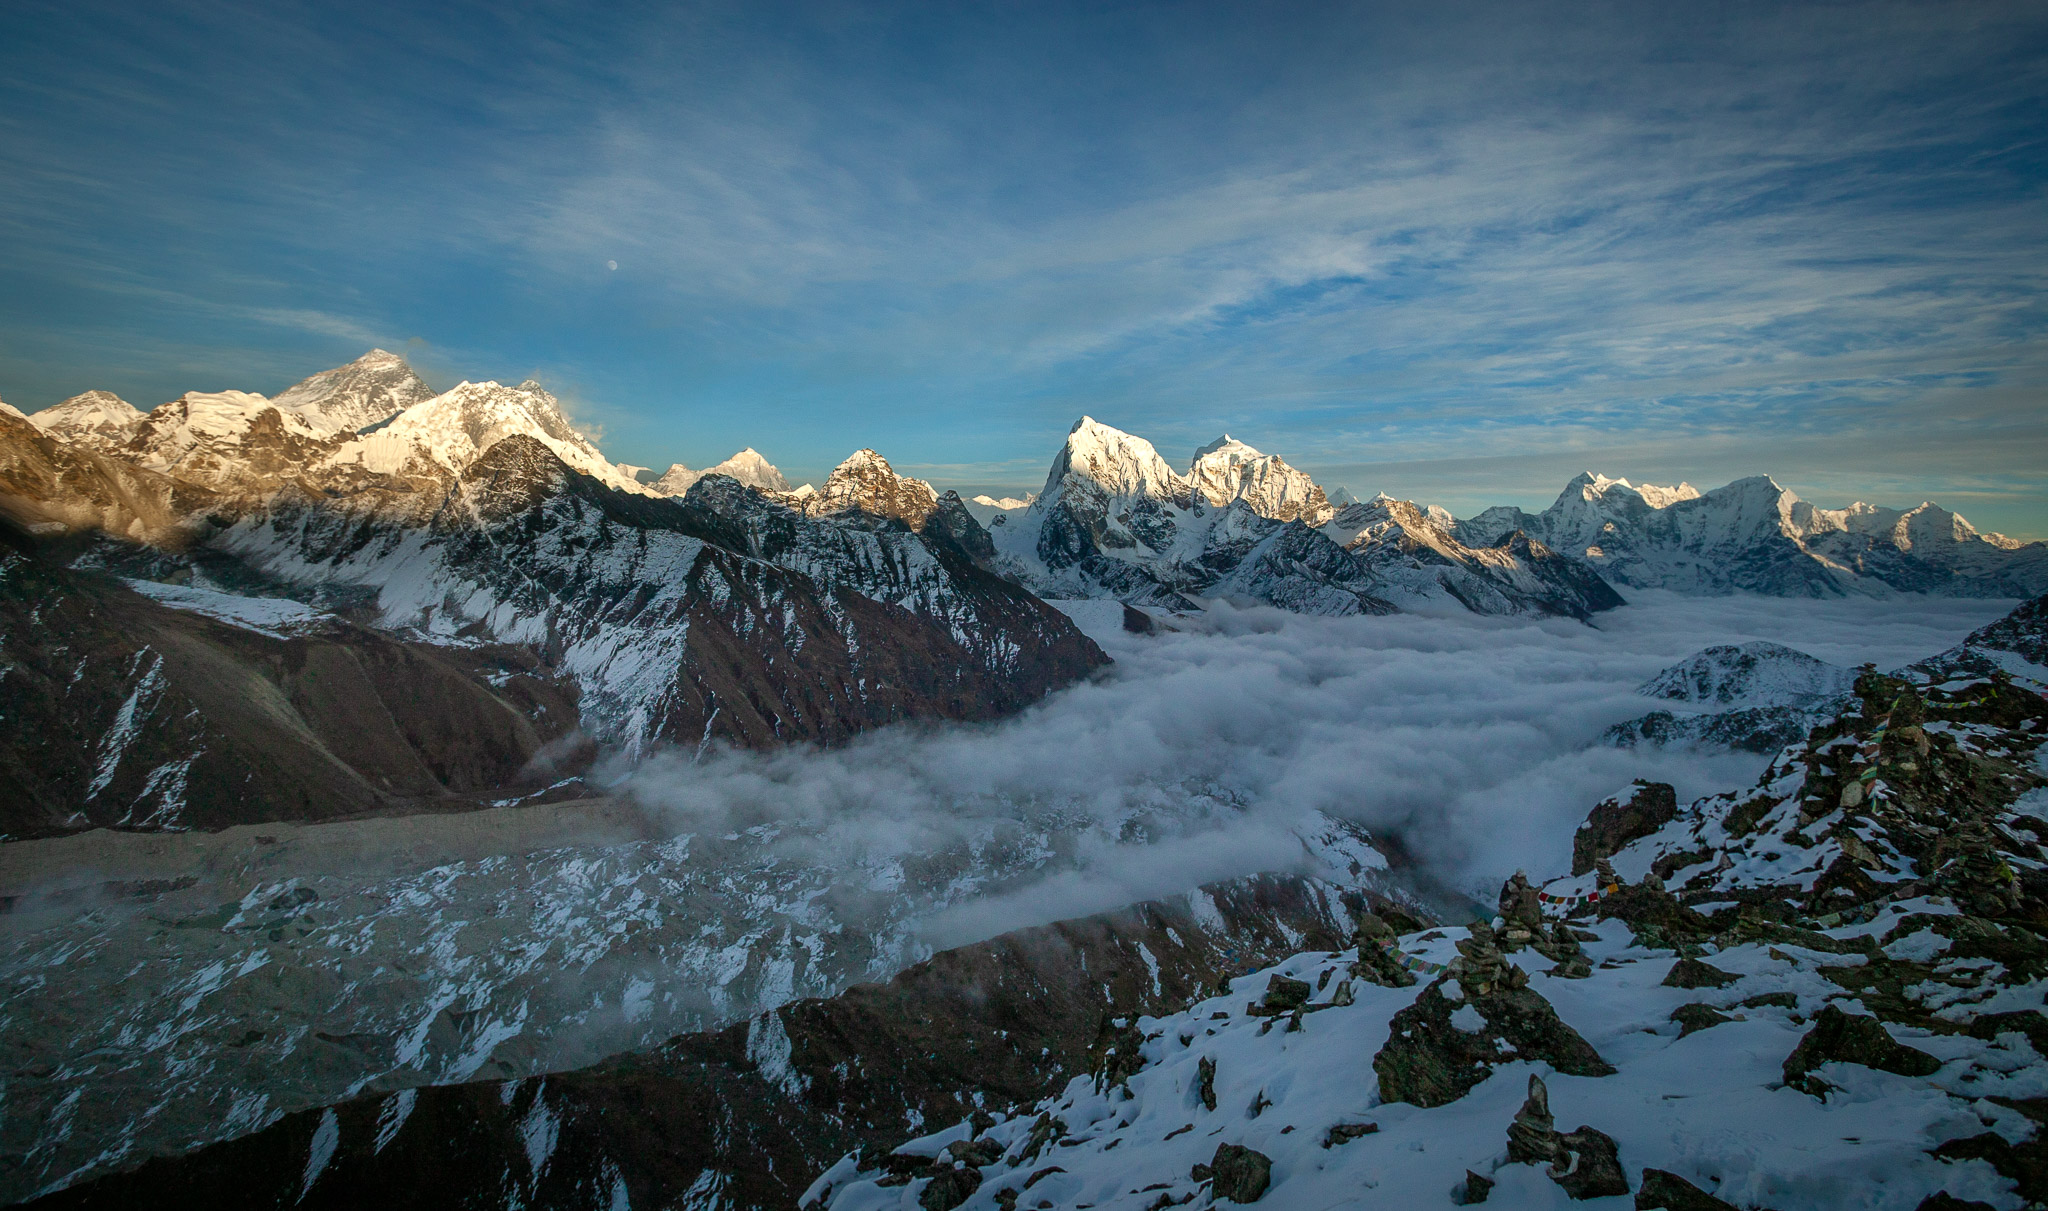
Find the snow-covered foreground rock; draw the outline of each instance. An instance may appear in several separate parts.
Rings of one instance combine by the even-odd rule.
[[[1589,1125],[1613,1138],[1631,1189],[1641,1189],[1643,1169],[1665,1170],[1735,1207],[1914,1208],[1934,1190],[2013,1207],[2012,1183],[1983,1161],[1946,1162],[1931,1153],[1946,1141],[1987,1132],[2023,1140],[2033,1132],[2026,1113],[1991,1100],[2048,1097],[2048,1064],[2019,1029],[1982,1038],[1893,1027],[1892,1035],[1941,1062],[1933,1077],[1910,1077],[1840,1062],[1819,1070],[1837,1089],[1824,1099],[1786,1085],[1782,1068],[1823,1006],[1844,993],[1822,970],[1858,960],[1864,943],[1910,947],[1931,936],[1908,916],[1954,909],[1912,901],[1896,904],[1865,925],[1828,933],[1850,956],[1760,942],[1700,948],[1704,962],[1734,977],[1721,989],[1672,987],[1677,954],[1637,944],[1623,921],[1602,921],[1582,947],[1593,974],[1577,981],[1546,975],[1554,963],[1530,950],[1512,959],[1558,1016],[1616,1069],[1610,1076],[1567,1076],[1538,1058],[1502,1062],[1460,1100],[1428,1108],[1383,1098],[1373,1065],[1418,989],[1383,987],[1352,975],[1358,951],[1306,953],[1230,982],[1230,992],[1198,1001],[1179,1014],[1132,1018],[1133,1072],[1120,1081],[1079,1074],[1053,1097],[1008,1111],[978,1136],[965,1120],[899,1145],[885,1167],[848,1158],[818,1178],[810,1204],[838,1211],[905,1211],[928,1206],[1122,1209],[1228,1205],[1208,1173],[1221,1145],[1249,1148],[1270,1162],[1269,1183],[1256,1200],[1276,1208],[1449,1207],[1467,1193],[1469,1172],[1491,1181],[1488,1204],[1519,1208],[1577,1205],[1541,1164],[1508,1163],[1509,1129],[1535,1075],[1543,1080],[1558,1131]],[[922,1201],[934,1178],[890,1182],[887,1168],[910,1175],[950,1149],[978,1160],[974,1193],[959,1202]],[[1403,952],[1425,963],[1450,963],[1466,929],[1435,929],[1404,938]],[[1252,1013],[1278,980],[1303,980],[1314,992],[1299,1016]],[[1447,978],[1454,1028],[1481,1017]],[[1712,1010],[1711,1028],[1687,1030],[1688,1006]],[[1635,1206],[1621,1196],[1590,1205]]]

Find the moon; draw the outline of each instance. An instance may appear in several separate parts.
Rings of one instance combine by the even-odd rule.
[[[615,271],[618,269],[618,262],[615,260],[609,260],[606,262],[608,270]]]

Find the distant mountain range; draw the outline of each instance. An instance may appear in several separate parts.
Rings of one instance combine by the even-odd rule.
[[[2048,590],[2048,547],[1982,534],[1941,508],[1817,510],[1763,477],[1703,493],[1583,475],[1543,514],[1496,507],[1470,519],[1384,496],[1361,502],[1226,434],[1176,470],[1146,440],[1083,417],[1054,455],[1042,491],[1023,499],[962,498],[896,472],[877,451],[857,450],[820,485],[796,487],[752,448],[701,472],[676,464],[662,474],[611,461],[539,384],[462,383],[437,395],[397,355],[377,350],[278,393],[191,392],[145,413],[106,391],[89,391],[28,417],[0,403],[0,518],[10,527],[4,655],[23,675],[0,679],[0,706],[17,725],[0,762],[25,773],[0,812],[0,834],[26,835],[120,822],[173,826],[282,816],[312,818],[547,793],[601,745],[632,756],[653,746],[835,741],[892,720],[996,718],[1108,661],[1047,599],[1113,597],[1143,612],[1187,611],[1215,598],[1336,616],[1415,610],[1581,618],[1623,603],[1616,587],[1806,595],[1900,591],[2029,597]],[[372,753],[322,723],[324,706],[287,669],[307,645],[327,645],[357,667],[424,667],[476,689],[463,710],[511,711],[507,747],[487,761],[457,760],[445,729],[401,726]],[[179,729],[229,665],[278,697],[234,736]],[[250,774],[275,724],[308,754],[303,791]],[[75,645],[48,644],[36,621],[71,608],[128,620]],[[283,600],[310,611],[284,632],[250,623]],[[99,748],[59,762],[38,745],[92,736]],[[355,701],[406,690],[366,674]],[[214,602],[205,626],[177,616]]]

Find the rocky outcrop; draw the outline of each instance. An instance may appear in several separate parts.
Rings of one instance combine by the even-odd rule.
[[[1571,873],[1576,876],[1592,872],[1598,862],[1617,852],[1629,843],[1656,832],[1677,814],[1676,790],[1669,784],[1639,781],[1623,796],[1616,795],[1596,805],[1574,834]]]
[[[1823,1094],[1831,1087],[1813,1072],[1826,1063],[1850,1063],[1907,1076],[1929,1076],[1941,1067],[1940,1061],[1926,1052],[1897,1043],[1875,1017],[1847,1014],[1832,1003],[1821,1008],[1813,1026],[1783,1063],[1785,1084],[1810,1093]]]
[[[1605,1076],[1615,1071],[1578,1033],[1560,1019],[1547,1000],[1531,988],[1521,970],[1504,961],[1484,926],[1474,925],[1471,938],[1460,943],[1461,959],[1450,972],[1432,982],[1411,1006],[1393,1017],[1388,1040],[1373,1060],[1382,1098],[1428,1108],[1455,1102],[1488,1077],[1496,1065],[1516,1059],[1542,1058],[1558,1071],[1583,1076]]]

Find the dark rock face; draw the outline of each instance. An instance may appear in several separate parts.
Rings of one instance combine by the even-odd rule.
[[[1730,1017],[1703,1003],[1695,1002],[1680,1006],[1671,1013],[1669,1019],[1680,1024],[1680,1037],[1685,1037],[1702,1030],[1734,1020]]]
[[[1266,1193],[1271,1181],[1271,1159],[1255,1150],[1237,1144],[1219,1144],[1210,1165],[1213,1191],[1217,1199],[1243,1204],[1259,1201]]]
[[[446,586],[441,598],[491,602],[487,616],[460,619],[461,629],[524,633],[581,679],[586,725],[599,739],[632,747],[669,742],[699,745],[707,735],[750,748],[797,740],[836,742],[873,727],[909,719],[984,720],[1011,713],[1108,662],[1065,616],[944,545],[932,546],[891,519],[875,524],[808,519],[722,476],[705,477],[681,501],[631,496],[572,472],[533,438],[501,440],[465,471],[457,493],[469,510],[446,510],[424,530],[381,515],[343,512],[327,501],[283,496],[244,518],[221,540],[258,567],[304,582],[296,569],[317,567],[329,579],[379,585],[401,559]],[[453,626],[448,607],[439,600],[385,607],[380,620],[389,625]]]
[[[1549,1175],[1576,1201],[1628,1194],[1630,1187],[1619,1159],[1617,1145],[1611,1137],[1589,1126],[1583,1126],[1559,1136],[1560,1157],[1548,1170]]]
[[[593,753],[580,736],[575,688],[552,675],[530,652],[512,647],[445,648],[397,639],[333,619],[287,633],[264,633],[159,604],[105,575],[64,569],[18,549],[0,551],[0,653],[10,672],[0,683],[0,711],[9,723],[0,750],[0,833],[15,838],[52,835],[94,827],[211,828],[264,820],[322,820],[374,813],[459,810],[511,795],[532,794],[581,770]]]
[[[1854,1063],[1906,1076],[1928,1076],[1939,1070],[1940,1061],[1927,1053],[1898,1043],[1875,1017],[1849,1015],[1831,1003],[1817,1014],[1812,1028],[1782,1064],[1786,1084],[1810,1093],[1823,1094],[1828,1086],[1813,1074],[1813,1070],[1828,1062]]]
[[[1605,1076],[1615,1072],[1590,1044],[1559,1018],[1547,1000],[1530,988],[1522,987],[1469,996],[1468,1002],[1484,1018],[1485,1030],[1469,1034],[1453,1025],[1450,1017],[1459,1008],[1442,994],[1448,975],[1431,983],[1411,1006],[1394,1015],[1388,1042],[1373,1059],[1382,1098],[1431,1108],[1456,1101],[1489,1076],[1495,1064],[1540,1057],[1560,1072],[1585,1076]]]
[[[1642,1180],[1633,1204],[1640,1211],[1659,1209],[1666,1211],[1739,1211],[1735,1206],[1701,1190],[1692,1183],[1677,1175],[1660,1169],[1647,1168],[1642,1171]]]
[[[941,953],[883,985],[862,985],[832,999],[801,1001],[717,1032],[681,1036],[652,1051],[624,1055],[587,1069],[526,1080],[433,1087],[405,1095],[367,1095],[336,1106],[287,1116],[258,1133],[72,1187],[33,1203],[40,1207],[250,1206],[438,1208],[517,1201],[529,1207],[583,1207],[623,1189],[634,1205],[664,1205],[701,1180],[735,1208],[792,1207],[814,1176],[848,1151],[887,1149],[912,1122],[957,1119],[970,1091],[999,1103],[1031,1101],[1087,1069],[1101,1019],[1174,1009],[1208,994],[1221,977],[1307,948],[1340,949],[1349,922],[1332,919],[1322,892],[1301,880],[1257,878],[1210,888],[1225,925],[1212,937],[1180,901],[1144,904]],[[329,1161],[308,1185],[307,1158],[316,1138],[334,1141]],[[535,1165],[529,1142],[545,1129],[555,1146]],[[1156,988],[1140,944],[1160,966]],[[1048,1123],[1047,1141],[1065,1128]]]
[[[1452,1201],[1456,1205],[1474,1205],[1486,1203],[1495,1184],[1495,1180],[1468,1169],[1462,1183],[1454,1192]]]
[[[1583,618],[1593,613],[1626,605],[1625,599],[1597,573],[1583,563],[1557,554],[1548,547],[1517,530],[1493,545],[1495,549],[1515,557],[1539,580],[1551,588],[1551,599],[1564,607],[1563,611]]]
[[[919,1207],[925,1211],[952,1211],[968,1200],[980,1188],[981,1176],[977,1169],[963,1166],[943,1170],[931,1178],[919,1195]]]
[[[1593,871],[1598,861],[1615,853],[1630,842],[1653,833],[1675,817],[1677,810],[1675,789],[1670,784],[1639,781],[1627,801],[1618,797],[1605,800],[1594,808],[1573,838],[1572,875],[1578,876]]]
[[[1738,981],[1740,976],[1688,957],[1678,959],[1661,982],[1662,986],[1688,989],[1725,987]]]

